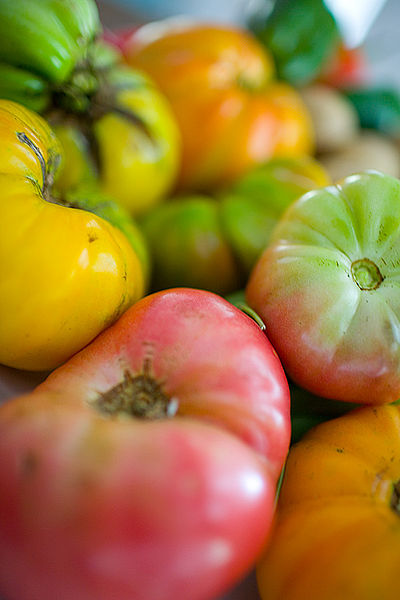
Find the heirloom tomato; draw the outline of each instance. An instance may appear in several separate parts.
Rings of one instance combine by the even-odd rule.
[[[165,197],[174,181],[179,163],[180,144],[178,128],[168,103],[149,78],[122,64],[122,55],[116,48],[99,39],[101,28],[96,3],[92,0],[42,0],[36,3],[29,0],[0,0],[0,97],[15,101],[43,114],[57,131],[64,149],[65,159],[60,183],[62,191],[89,179],[97,181],[103,192],[115,198],[134,214],[142,213]]]
[[[238,262],[247,280],[253,266],[269,242],[273,230],[287,207],[305,192],[317,188],[330,184],[330,178],[320,163],[313,158],[308,156],[297,157],[275,158],[253,169],[235,182],[232,187],[223,194],[221,200],[221,220],[226,236],[234,250]]]
[[[88,343],[144,293],[147,270],[146,249],[140,233],[129,216],[120,208],[93,188],[78,190],[62,195],[55,193],[53,183],[62,155],[58,141],[46,122],[38,115],[12,101],[0,100],[0,177],[2,193],[0,216],[2,227],[0,242],[0,363],[21,369],[44,370],[54,368]]]
[[[258,565],[257,574],[261,598],[265,600],[390,600],[397,596],[400,548],[400,406],[387,405],[376,407],[363,407],[314,428],[290,451],[281,488],[275,525],[264,555]]]
[[[275,159],[257,167],[241,178],[228,190],[215,198],[203,195],[182,195],[168,201],[148,212],[140,222],[152,256],[152,290],[180,286],[188,286],[206,289],[222,294],[227,294],[245,285],[251,268],[268,243],[272,230],[288,205],[306,191],[329,183],[328,177],[321,165],[313,158],[304,156],[295,158]]]
[[[255,165],[265,161],[276,155],[290,156],[310,153],[313,148],[313,134],[310,118],[297,91],[288,84],[273,80],[274,67],[270,55],[249,32],[234,27],[172,21],[169,27],[167,22],[152,23],[138,28],[126,42],[124,52],[130,65],[140,68],[151,75],[169,99],[182,134],[183,154],[179,182],[181,188],[200,191],[228,184]]]
[[[249,304],[265,322],[268,336],[277,351],[288,374],[295,382],[319,396],[358,403],[377,404],[398,400],[400,394],[400,180],[372,171],[350,176],[336,185],[309,192],[293,203],[284,214],[273,233],[271,242],[255,266],[248,283],[246,295]]]
[[[227,294],[240,287],[242,277],[234,252],[226,237],[225,229],[221,217],[221,204],[210,196],[190,195],[172,199],[148,212],[140,222],[152,259],[152,272],[151,287],[152,291],[179,286],[185,286],[205,289],[221,294]]]
[[[0,592],[7,598],[19,600],[140,600],[213,599],[233,584],[252,566],[268,535],[274,508],[275,487],[289,444],[290,429],[288,385],[278,357],[262,331],[254,321],[220,297],[201,290],[175,289],[145,297],[134,305],[108,330],[56,371],[32,393],[7,402],[0,409]]]

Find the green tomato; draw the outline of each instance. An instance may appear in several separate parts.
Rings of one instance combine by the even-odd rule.
[[[276,158],[258,167],[240,179],[221,199],[221,220],[227,237],[243,270],[247,276],[269,241],[273,230],[287,207],[301,195],[305,192],[318,187],[326,185],[330,182],[327,174],[319,163],[311,157]]]
[[[180,286],[191,287],[210,290],[222,294],[226,294],[238,288],[240,284],[240,278],[234,255],[224,236],[220,221],[218,202],[203,196],[191,196],[173,200],[152,210],[143,218],[141,225],[149,246],[153,266],[152,289],[157,290]]]
[[[374,404],[396,401],[400,395],[400,180],[371,171],[348,177],[340,184],[305,194],[288,209],[275,230],[270,245],[257,263],[247,286],[246,297],[249,304],[263,318],[268,336],[279,355],[289,376],[302,387],[322,397],[351,402]]]
[[[43,77],[44,81],[59,84],[67,80],[78,63],[84,63],[89,46],[101,30],[101,26],[95,0],[0,0],[0,63],[9,64]]]

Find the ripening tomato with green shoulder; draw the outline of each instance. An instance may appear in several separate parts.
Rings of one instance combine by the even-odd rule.
[[[293,203],[285,212],[273,233],[271,242],[256,264],[248,283],[246,293],[248,303],[265,322],[269,338],[277,351],[290,378],[304,388],[319,396],[344,401],[369,404],[380,404],[397,400],[400,395],[400,286],[399,279],[400,257],[400,180],[373,170],[347,177],[336,185],[309,192]]]
[[[37,2],[0,0],[0,96],[20,103],[44,115],[59,135],[65,157],[59,183],[61,192],[87,181],[96,181],[102,192],[114,198],[134,215],[142,213],[165,198],[174,183],[180,159],[180,137],[177,124],[167,101],[150,78],[123,64],[121,52],[100,38],[101,26],[95,0],[44,0]]]
[[[264,333],[253,320],[217,295],[200,290],[180,288],[142,298],[86,348],[53,373],[33,392],[0,406],[0,595],[21,600],[133,600],[190,598],[200,600],[219,597],[251,568],[269,533],[274,510],[276,484],[287,452],[290,438],[289,389],[280,361]]]
[[[144,294],[148,275],[147,251],[142,236],[128,214],[94,188],[78,189],[64,195],[55,192],[53,183],[62,157],[61,148],[53,132],[40,116],[13,102],[0,100],[0,175],[2,194],[0,209],[2,232],[0,242],[0,363],[17,368],[33,370],[47,370],[57,366],[83,347]]]
[[[55,110],[48,117],[63,146],[65,161],[58,185],[62,191],[85,181],[97,181],[102,191],[115,199],[135,216],[145,213],[164,199],[173,184],[179,163],[180,151],[180,139],[178,129],[168,103],[148,77],[122,65],[114,65],[102,80],[103,88],[98,90],[99,98],[91,107],[92,113],[88,116],[90,127],[84,126],[85,114],[66,116],[66,112]]]
[[[248,31],[233,27],[167,20],[159,23],[151,23],[137,29],[125,42],[124,53],[129,64],[149,73],[169,99],[182,134],[183,156],[178,184],[181,189],[203,191],[228,184],[255,165],[266,161],[275,155],[292,156],[311,153],[313,149],[313,132],[310,118],[297,91],[288,84],[274,80],[274,65],[270,55]]]
[[[297,444],[291,448],[285,470],[273,532],[257,568],[258,584],[262,600],[306,600],[317,598],[325,600],[363,600],[372,599],[389,600],[397,596],[400,546],[400,408],[397,404],[375,407],[363,407],[314,428]]]

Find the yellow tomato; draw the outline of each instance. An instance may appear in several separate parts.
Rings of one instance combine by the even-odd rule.
[[[388,600],[397,597],[400,545],[400,406],[386,405],[375,408],[369,407],[355,410],[341,417],[318,426],[312,430],[290,451],[279,502],[275,527],[267,549],[258,567],[258,579],[261,597],[266,600]]]
[[[97,100],[92,100],[91,110],[87,116],[55,112],[50,115],[50,121],[63,147],[65,161],[57,182],[57,188],[62,192],[88,180],[96,181],[102,191],[114,198],[132,214],[136,216],[148,211],[156,204],[164,200],[174,183],[180,161],[180,133],[171,109],[166,99],[146,76],[123,66],[117,66],[109,72],[98,93]]]
[[[95,207],[84,211],[79,201],[69,202],[67,197],[53,195],[52,184],[57,167],[61,159],[59,143],[53,133],[42,118],[15,103],[0,100],[0,184],[2,191],[0,206],[0,218],[3,228],[0,243],[0,362],[16,368],[36,370],[50,369],[61,363],[85,345],[113,321],[144,293],[144,277],[141,259],[121,230],[95,214]]]

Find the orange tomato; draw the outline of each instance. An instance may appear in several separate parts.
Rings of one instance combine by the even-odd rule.
[[[231,182],[254,166],[276,156],[291,156],[311,153],[313,149],[313,134],[310,118],[297,92],[289,84],[273,81],[274,69],[272,59],[253,36],[244,30],[228,27],[186,23],[169,25],[152,23],[136,30],[127,41],[124,48],[127,61],[150,74],[168,98],[177,119],[183,139],[183,157],[178,187],[186,189],[205,191]]]
[[[278,506],[278,513],[273,534],[269,546],[258,567],[258,580],[261,597],[266,600],[390,600],[397,597],[398,577],[400,559],[400,406],[387,405],[376,408],[368,407],[356,410],[346,415],[318,426],[307,434],[290,452]]]

